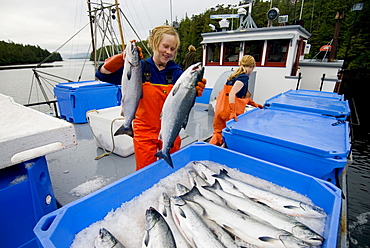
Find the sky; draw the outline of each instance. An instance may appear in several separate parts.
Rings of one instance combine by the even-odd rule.
[[[7,42],[11,41],[15,43],[38,45],[42,48],[52,52],[57,50],[61,53],[63,57],[71,54],[87,52],[89,48],[90,40],[91,40],[89,24],[74,38],[64,46],[60,48],[63,44],[88,23],[87,6],[87,0],[14,0],[8,1],[4,0],[0,0],[0,39]],[[179,21],[184,18],[186,14],[190,17],[202,13],[206,10],[219,4],[230,4],[234,5],[238,4],[239,0],[186,0],[119,0],[120,7],[133,26],[141,38],[146,39],[150,30],[156,26],[164,24],[166,19],[170,21],[171,17],[170,7],[172,2],[172,20],[178,19]],[[125,40],[137,39],[131,30],[126,21],[122,20]],[[107,0],[103,1],[114,3],[114,0]],[[91,0],[95,2],[98,0]],[[117,30],[118,38],[119,34]]]

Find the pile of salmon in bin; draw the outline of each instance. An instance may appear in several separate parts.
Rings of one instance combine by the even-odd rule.
[[[83,198],[69,204],[43,217],[34,229],[40,245],[46,247],[228,247],[336,247],[341,205],[341,191],[336,185],[340,175],[344,168],[349,149],[348,123],[344,121],[345,117],[325,112],[310,111],[308,102],[303,108],[291,108],[286,104],[281,104],[274,108],[273,98],[266,102],[265,108],[252,110],[241,116],[238,122],[230,121],[224,131],[224,137],[229,149],[222,148],[201,142],[190,145],[171,155],[175,168],[170,167],[165,161],[160,160]],[[319,95],[324,93],[309,91],[289,91],[276,97],[277,100],[285,95],[316,100],[348,103],[333,93],[323,96]]]

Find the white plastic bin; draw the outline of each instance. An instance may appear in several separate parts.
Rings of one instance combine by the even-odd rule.
[[[122,125],[124,121],[124,117],[121,116],[121,106],[115,106],[117,107],[105,108],[107,109],[94,110],[87,113],[87,117],[89,118],[89,124],[94,134],[96,139],[96,143],[98,147],[103,148],[108,151],[112,151],[116,154],[125,157],[129,156],[134,153],[133,140],[129,135],[123,135],[113,136],[116,130]]]

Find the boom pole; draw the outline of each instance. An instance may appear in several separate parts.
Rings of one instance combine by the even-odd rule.
[[[120,16],[119,5],[118,0],[115,0],[116,8],[117,16],[118,24],[120,32],[121,43],[122,47],[122,51],[124,51],[125,48],[124,39],[122,28]]]
[[[89,16],[90,30],[91,36],[91,40],[92,48],[94,59],[94,64],[95,70],[97,69],[96,52],[95,41],[94,37],[93,24],[95,18],[93,17],[91,8],[91,4],[90,0],[87,0]]]

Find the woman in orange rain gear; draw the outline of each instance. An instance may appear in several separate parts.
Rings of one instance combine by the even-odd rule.
[[[153,29],[149,38],[148,45],[153,49],[153,56],[142,61],[143,94],[138,106],[133,123],[133,127],[134,135],[133,139],[136,162],[136,171],[156,161],[155,153],[162,147],[162,143],[158,138],[161,127],[161,122],[160,117],[164,102],[172,88],[182,73],[181,67],[172,60],[175,56],[180,45],[179,37],[175,29],[171,26],[163,25]],[[96,75],[100,80],[120,85],[121,81],[124,59],[121,53],[107,60],[99,68]],[[205,86],[206,81],[204,78],[196,87],[198,92],[198,96],[201,96]],[[180,150],[181,140],[178,136],[170,153]]]
[[[250,99],[251,94],[248,90],[248,85],[249,77],[253,71],[255,67],[256,63],[254,58],[250,55],[246,55],[241,59],[239,68],[232,73],[229,77],[224,87],[220,92],[218,96],[215,111],[213,127],[214,129],[213,135],[209,143],[220,146],[223,144],[222,133],[222,129],[226,128],[226,122],[234,117],[234,121],[238,121],[237,116],[243,113],[247,104],[257,107],[262,108],[263,106],[255,103],[254,101]]]

